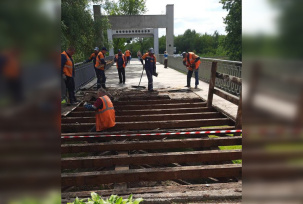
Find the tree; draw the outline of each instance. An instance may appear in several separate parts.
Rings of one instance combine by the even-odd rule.
[[[227,35],[224,41],[224,47],[227,52],[227,53],[231,60],[235,60],[242,61],[242,1],[240,0],[222,0],[219,2],[223,4],[223,9],[225,9],[229,12],[224,20],[225,25],[226,23],[226,27],[225,29],[227,33]]]
[[[100,36],[100,28],[105,32],[108,27],[107,19],[105,18],[94,21],[91,13],[87,8],[90,1],[88,0],[62,0],[61,7],[61,50],[67,49],[67,46],[72,45],[76,47],[76,52],[73,57],[75,62],[79,62],[88,57],[96,46],[100,47],[106,45],[107,40],[100,41],[106,37]]]

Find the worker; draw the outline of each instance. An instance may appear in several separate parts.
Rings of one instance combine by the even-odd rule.
[[[116,66],[118,71],[119,79],[119,84],[125,84],[125,67],[127,64],[127,60],[125,55],[123,54],[122,53],[121,49],[118,49],[118,54],[115,55],[114,61],[116,62]]]
[[[94,70],[95,70],[97,76],[96,66],[95,68],[96,62],[96,58],[99,52],[99,48],[97,47],[94,48],[94,53],[91,54],[90,58],[84,61],[83,63],[87,63],[93,61]]]
[[[167,68],[168,58],[167,52],[165,50],[164,55],[164,68]]]
[[[14,103],[21,103],[23,100],[23,88],[22,84],[21,71],[20,60],[21,52],[19,48],[15,47],[0,53],[0,81],[3,81],[2,85],[7,88],[9,97],[13,100]]]
[[[84,108],[95,111],[96,121],[96,131],[101,131],[115,126],[115,112],[113,104],[111,100],[104,89],[100,88],[97,93],[98,98],[97,99],[93,105],[86,102],[84,104]]]
[[[128,50],[126,50],[125,53],[125,55],[127,59],[127,63],[130,63],[131,52]]]
[[[71,46],[66,50],[68,51],[63,51],[61,54],[61,73],[62,77],[65,82],[66,87],[68,92],[69,101],[69,105],[72,105],[78,102],[75,96],[75,84],[74,80],[75,74],[74,64],[72,56],[73,56],[75,52],[75,48],[72,46]]]
[[[148,91],[153,92],[153,75],[157,77],[158,75],[158,73],[156,73],[156,58],[154,54],[154,49],[152,48],[150,48],[147,53],[142,56],[141,60],[140,60],[146,71],[147,76],[148,80]],[[143,60],[145,60],[145,65],[143,64]]]
[[[95,64],[97,79],[97,89],[102,88],[106,89],[105,82],[106,82],[105,69],[106,66],[105,55],[107,51],[108,50],[104,47],[102,47],[101,52],[99,52],[96,58],[96,64]]]
[[[201,58],[194,53],[192,52],[184,52],[182,53],[183,59],[183,65],[187,67],[188,71],[187,76],[187,85],[184,87],[189,87],[190,89],[191,78],[194,71],[195,73],[195,88],[196,90],[199,84],[199,78],[198,76],[199,66],[201,62],[200,59]]]

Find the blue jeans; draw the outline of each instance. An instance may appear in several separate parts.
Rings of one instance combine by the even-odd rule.
[[[97,77],[97,89],[101,88],[101,85],[104,89],[105,87],[106,78],[104,70],[96,69],[95,69]]]
[[[188,70],[187,77],[187,86],[190,86],[191,79],[193,72],[195,72],[195,85],[199,85],[199,81],[198,72],[199,69],[195,69],[195,71],[193,71]]]

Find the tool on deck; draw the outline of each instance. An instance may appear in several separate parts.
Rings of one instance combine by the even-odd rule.
[[[140,80],[138,86],[131,86],[134,88],[139,88],[144,89],[147,87],[143,86],[140,86],[141,81],[143,74],[144,70],[144,66],[143,64],[143,68]]]

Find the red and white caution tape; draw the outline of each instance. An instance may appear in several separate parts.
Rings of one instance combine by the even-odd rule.
[[[180,132],[162,133],[156,133],[138,134],[126,134],[108,135],[95,135],[77,136],[62,136],[61,139],[65,139],[80,138],[89,138],[106,137],[113,137],[138,136],[146,136],[163,135],[185,135],[202,134],[206,134],[223,133],[240,133],[243,131],[241,130],[216,130],[212,131],[203,131],[185,132]]]

